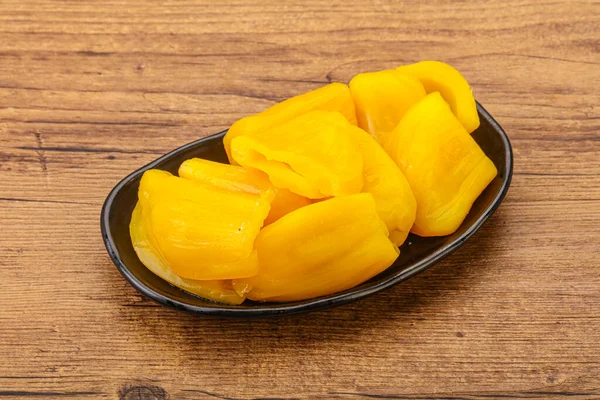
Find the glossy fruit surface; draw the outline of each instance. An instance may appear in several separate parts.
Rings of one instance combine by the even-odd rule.
[[[158,170],[150,170],[145,172],[141,180],[139,190],[139,203],[150,243],[173,272],[184,278],[198,280],[212,280],[255,275],[258,270],[258,262],[254,246],[254,241],[269,212],[274,193],[266,178],[247,190],[237,190],[225,189],[174,176],[167,172]]]
[[[415,220],[417,203],[409,184],[406,178],[399,168],[376,140],[370,135],[358,127],[347,131],[351,138],[357,145],[363,157],[363,178],[364,182],[362,192],[372,194],[375,201],[378,214],[386,225],[392,242],[399,246],[404,242]]]
[[[211,280],[205,281],[193,280],[182,278],[173,272],[166,264],[153,246],[149,242],[141,213],[141,208],[138,203],[135,208],[131,218],[129,228],[133,247],[140,261],[151,271],[158,276],[171,284],[195,295],[211,300],[222,303],[235,305],[240,304],[244,301],[244,297],[238,295],[233,289],[231,281],[227,280]]]
[[[268,129],[273,126],[284,122],[309,112],[317,110],[326,111],[335,111],[341,113],[349,123],[356,125],[356,118],[353,100],[349,89],[347,85],[335,82],[317,89],[291,98],[276,104],[260,113],[243,118],[235,122],[228,131],[223,140],[223,144],[228,155],[229,159],[232,164],[237,163],[231,156],[231,141],[238,136],[251,136],[255,133]]]
[[[438,61],[424,61],[416,63],[398,67],[397,71],[403,74],[411,75],[419,80],[423,85],[428,93],[439,92],[447,103],[449,104],[452,111],[468,132],[471,133],[479,127],[480,123],[475,100],[470,86],[466,80],[456,69],[449,65]]]
[[[427,237],[448,235],[455,232],[463,221],[471,208],[472,204],[497,174],[496,167],[458,120],[440,94],[436,92],[429,95],[409,110],[391,135],[386,149],[405,175],[417,200],[417,211],[415,223],[411,231],[418,235]]]
[[[372,195],[365,193],[329,199],[295,210],[263,229],[257,238],[256,244],[260,265],[260,273],[250,278],[233,280],[233,286],[240,296],[245,295],[252,300],[285,301],[299,300],[326,295],[350,288],[367,280],[392,264],[399,254],[399,250],[388,238],[388,233],[384,223],[379,218]]]
[[[358,126],[375,137],[382,143],[386,141],[388,136],[395,128],[404,114],[411,106],[425,97],[426,92],[419,80],[409,75],[405,75],[393,70],[363,73],[357,75],[351,80],[349,85],[355,105]]]
[[[359,193],[363,185],[363,163],[362,156],[354,141],[349,137],[347,130],[358,129],[348,122],[339,112],[323,111],[313,111],[249,136],[238,136],[231,141],[231,155],[236,162],[245,167],[262,171],[266,173],[275,187],[287,189],[294,193],[311,199],[315,199]]]

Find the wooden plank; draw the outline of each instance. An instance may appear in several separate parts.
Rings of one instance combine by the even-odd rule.
[[[600,193],[600,2],[590,1],[378,2],[340,1],[321,2],[237,1],[222,3],[189,0],[177,2],[8,0],[0,1],[0,330],[0,398],[104,398],[143,399],[356,398],[427,399],[553,398],[600,399]],[[354,74],[423,59],[441,59],[457,66],[471,82],[478,100],[499,120],[511,138],[515,153],[515,176],[506,201],[476,237],[437,266],[403,284],[359,302],[331,310],[284,318],[249,321],[198,318],[162,307],[142,297],[123,280],[106,255],[99,231],[99,210],[109,189],[130,171],[187,142],[223,130],[239,117],[264,109],[275,102],[334,81],[347,82]]]

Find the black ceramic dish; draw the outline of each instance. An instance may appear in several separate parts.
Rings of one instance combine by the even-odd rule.
[[[179,166],[184,160],[195,157],[221,162],[227,161],[222,142],[223,132],[192,142],[165,155],[127,176],[108,195],[101,213],[101,229],[105,245],[110,256],[117,268],[134,288],[155,301],[175,308],[203,315],[244,317],[289,314],[326,308],[351,302],[388,288],[413,276],[434,264],[458,248],[477,231],[499,206],[508,190],[511,180],[513,164],[512,148],[506,134],[495,120],[478,104],[481,125],[472,135],[498,169],[498,175],[475,202],[470,212],[457,232],[449,236],[436,238],[422,238],[411,234],[401,249],[401,254],[392,266],[372,279],[358,286],[342,292],[314,299],[285,303],[258,303],[247,300],[241,305],[236,306],[213,303],[178,289],[152,273],[140,262],[132,246],[128,228],[132,212],[137,200],[137,192],[140,179],[145,170],[156,168],[176,173]]]

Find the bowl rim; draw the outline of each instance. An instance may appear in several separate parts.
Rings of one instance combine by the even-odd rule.
[[[266,303],[256,307],[234,306],[216,303],[208,303],[204,307],[175,300],[152,289],[139,280],[129,269],[121,259],[109,225],[109,216],[117,195],[124,187],[137,178],[147,170],[180,153],[193,148],[205,142],[225,135],[227,130],[194,141],[175,149],[134,171],[121,180],[109,193],[102,207],[100,218],[102,237],[109,256],[121,274],[138,292],[159,303],[176,309],[207,316],[246,317],[267,316],[298,313],[323,309],[352,302],[389,288],[414,276],[430,267],[462,246],[469,238],[473,236],[497,209],[506,195],[512,179],[513,169],[513,153],[510,141],[505,132],[495,119],[477,101],[477,109],[480,117],[486,120],[499,135],[507,154],[505,161],[505,177],[499,190],[493,200],[478,219],[461,235],[453,241],[428,255],[421,260],[376,284],[358,289],[354,287],[345,291],[322,297],[289,303]]]

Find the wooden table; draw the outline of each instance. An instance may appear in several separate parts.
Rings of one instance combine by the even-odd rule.
[[[280,0],[224,2],[85,1],[1,0],[0,15],[0,398],[246,399],[251,398],[385,399],[600,398],[600,3],[596,1],[553,1],[521,0],[470,2],[305,1],[295,5]],[[424,59],[441,59],[457,67],[471,83],[477,98],[507,130],[515,150],[515,172],[510,192],[500,209],[474,238],[446,260],[410,281],[360,302],[327,311],[276,319],[240,320],[201,318],[162,307],[142,297],[124,281],[106,254],[99,231],[99,210],[110,189],[127,173],[177,146],[222,130],[242,116],[262,110],[273,103],[334,81],[346,82],[358,72],[387,68]]]

